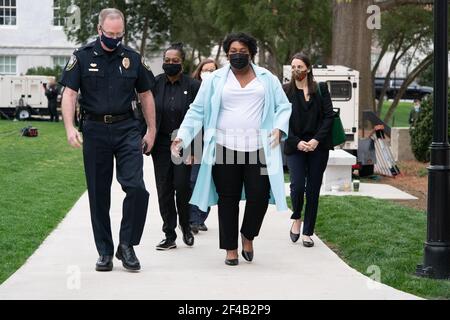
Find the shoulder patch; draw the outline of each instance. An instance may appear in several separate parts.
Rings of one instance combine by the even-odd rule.
[[[151,69],[149,61],[146,59],[148,58],[142,57],[141,62],[142,60],[142,65],[149,71],[151,71]]]
[[[74,55],[72,55],[66,66],[65,70],[68,71],[72,70],[75,65],[76,65],[77,61],[77,57]]]

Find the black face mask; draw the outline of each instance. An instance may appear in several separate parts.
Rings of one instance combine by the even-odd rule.
[[[107,37],[102,31],[101,40],[106,47],[111,50],[114,50],[118,48],[121,44],[123,37],[117,38],[111,38]]]
[[[163,66],[162,65],[164,71],[167,76],[175,76],[180,73],[182,69],[182,65],[180,64],[172,64],[164,63]]]
[[[239,70],[243,69],[249,65],[249,54],[236,53],[234,54],[230,54],[229,57],[230,62],[231,66]]]

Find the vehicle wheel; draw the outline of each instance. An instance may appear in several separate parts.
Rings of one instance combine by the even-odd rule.
[[[17,109],[15,116],[17,120],[26,120],[30,118],[31,117],[31,113],[29,109],[25,107],[21,107]]]

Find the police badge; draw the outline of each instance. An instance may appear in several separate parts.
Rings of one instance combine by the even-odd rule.
[[[76,65],[77,61],[77,57],[74,55],[72,55],[66,66],[65,70],[68,71],[72,70],[75,65]]]
[[[123,57],[122,64],[125,69],[128,69],[130,66],[130,62],[129,58],[125,57],[124,59]]]

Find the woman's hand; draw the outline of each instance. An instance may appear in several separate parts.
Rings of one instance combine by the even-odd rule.
[[[177,138],[172,142],[171,147],[171,152],[174,157],[179,158],[180,156],[180,152],[182,148],[182,139],[178,138]]]
[[[309,147],[309,150],[307,151],[311,151],[311,152],[315,150],[319,144],[319,141],[315,139],[310,140],[308,143],[307,143]]]
[[[297,144],[297,149],[304,152],[308,152],[310,147],[308,143],[304,141],[300,141],[298,145]]]
[[[269,134],[269,138],[272,138],[271,143],[271,148],[275,148],[276,147],[280,144],[281,138],[281,133],[279,129],[274,129],[270,135]]]

